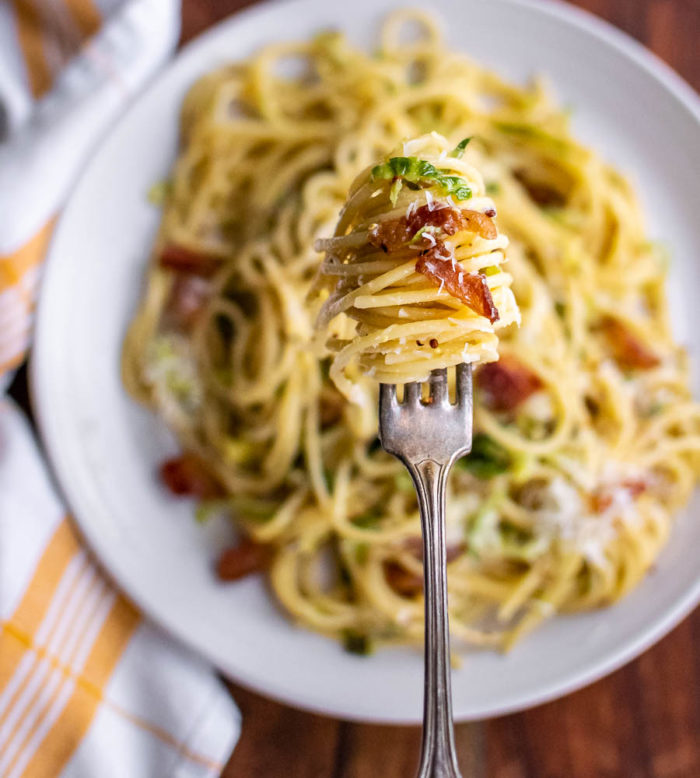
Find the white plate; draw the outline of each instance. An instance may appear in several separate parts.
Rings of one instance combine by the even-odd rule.
[[[211,576],[211,560],[225,527],[202,528],[193,521],[191,506],[168,496],[155,479],[156,466],[175,446],[161,423],[128,399],[119,380],[119,346],[141,289],[144,266],[160,213],[146,202],[147,189],[168,172],[176,150],[176,117],[185,90],[198,76],[221,63],[245,56],[266,42],[304,37],[325,26],[343,27],[357,42],[370,45],[369,33],[387,9],[399,4],[388,0],[354,0],[348,3],[301,0],[262,6],[233,17],[189,46],[122,118],[91,162],[64,212],[53,241],[43,289],[33,363],[33,385],[40,424],[54,467],[84,534],[106,568],[144,611],[240,683],[291,704],[344,718],[389,722],[417,722],[421,714],[422,658],[412,650],[385,650],[369,658],[352,657],[329,640],[289,624],[256,579],[222,587]],[[684,306],[677,332],[689,345],[697,347],[700,319],[693,297],[700,286],[700,223],[696,211],[700,193],[697,163],[700,158],[700,111],[696,97],[680,79],[631,40],[589,16],[565,6],[503,0],[439,0],[431,4],[445,21],[450,44],[517,81],[539,71],[549,74],[563,103],[574,106],[577,133],[634,178],[647,210],[652,234],[664,238],[673,249],[673,299]],[[554,620],[505,656],[484,652],[470,657],[453,676],[455,714],[464,721],[523,708],[568,692],[618,667],[661,637],[688,612],[700,597],[697,550],[700,546],[698,498],[680,520],[654,574],[621,604],[605,611]]]

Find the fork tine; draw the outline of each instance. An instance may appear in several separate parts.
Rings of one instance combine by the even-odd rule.
[[[421,398],[421,384],[418,382],[412,382],[404,385],[404,404],[411,405],[417,405]]]
[[[382,408],[386,408],[387,410],[395,408],[398,404],[395,384],[385,384],[383,382],[380,386],[380,396],[379,400],[380,404],[380,413]]]
[[[471,408],[472,398],[472,364],[462,363],[456,366],[456,396],[457,404],[462,407],[468,404]]]
[[[445,404],[448,398],[447,370],[444,368],[431,371],[429,380],[430,390],[430,396],[434,404]]]

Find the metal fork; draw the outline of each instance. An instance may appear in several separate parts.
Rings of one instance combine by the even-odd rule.
[[[470,365],[461,364],[456,367],[456,405],[449,401],[446,369],[432,371],[429,380],[430,395],[427,402],[421,401],[421,383],[405,384],[403,403],[398,401],[395,385],[382,384],[380,388],[379,411],[379,437],[384,449],[401,460],[408,469],[416,488],[421,516],[423,543],[425,607],[424,698],[424,715],[421,760],[418,778],[461,778],[455,750],[451,695],[445,532],[445,493],[448,474],[456,459],[470,452],[472,440],[472,373]]]

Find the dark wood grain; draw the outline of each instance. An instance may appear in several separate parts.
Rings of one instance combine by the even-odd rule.
[[[246,690],[230,687],[241,711],[243,722],[242,736],[224,773],[228,777],[267,776],[285,778],[325,778],[336,775],[336,770],[343,725],[335,720],[288,708],[260,697]]]
[[[606,678],[560,700],[521,713],[478,724],[457,726],[458,751],[465,778],[700,778],[700,610],[696,612],[667,637],[635,661]],[[414,727],[382,727],[347,723],[297,711],[232,685],[231,690],[243,714],[242,737],[222,776],[229,778],[414,778],[421,733]],[[575,4],[588,9],[630,33],[679,71],[696,89],[700,89],[700,0],[578,0]],[[252,0],[182,0],[182,43],[187,42],[211,25],[244,6],[252,4]],[[14,385],[14,396],[28,408],[24,373],[20,373]]]

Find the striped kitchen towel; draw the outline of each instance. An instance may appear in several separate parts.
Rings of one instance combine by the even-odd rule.
[[[208,666],[143,619],[129,602],[106,581],[81,544],[52,485],[26,420],[9,399],[0,400],[0,699],[0,774],[3,778],[68,776],[75,778],[188,778],[219,775],[239,733],[239,714],[223,685]]]
[[[94,144],[119,114],[127,99],[141,88],[174,48],[179,30],[179,3],[175,0],[7,0],[0,3],[0,374],[6,374],[23,361],[29,343],[34,303],[43,260],[57,211]]]
[[[128,99],[156,71],[176,45],[180,7],[176,0],[0,0],[0,772],[2,778],[25,776],[88,778],[185,778],[218,775],[237,740],[240,724],[237,708],[211,668],[148,623],[104,577],[80,541],[55,490],[28,423],[10,400],[1,396],[12,370],[23,361],[30,340],[33,308],[43,259],[57,212],[88,153]]]

